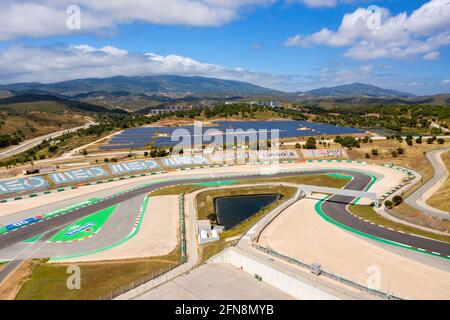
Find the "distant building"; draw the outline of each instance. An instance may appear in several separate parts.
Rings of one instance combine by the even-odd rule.
[[[159,108],[155,109],[151,109],[148,114],[155,115],[169,113],[177,112],[178,111],[190,110],[194,107],[191,105],[166,105],[168,106],[163,106]]]
[[[280,108],[282,105],[280,101],[250,101],[242,102],[232,101],[228,101],[224,103],[227,105],[229,105],[239,103],[251,105],[255,105],[264,106],[272,108]]]

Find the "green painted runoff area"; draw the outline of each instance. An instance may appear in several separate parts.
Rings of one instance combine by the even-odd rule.
[[[149,197],[145,197],[145,198],[141,207],[141,211],[142,213],[139,220],[137,225],[136,228],[134,228],[132,233],[131,233],[126,237],[118,241],[113,244],[88,252],[67,256],[62,256],[58,257],[50,258],[49,262],[55,261],[74,258],[78,257],[83,256],[89,255],[107,250],[115,247],[121,244],[126,242],[135,236],[139,231],[146,212],[146,209],[149,201]]]
[[[338,173],[330,173],[328,174],[327,175],[327,176],[340,179],[352,179],[352,176],[351,175],[347,175]]]
[[[239,181],[237,180],[226,180],[222,181],[216,181],[200,183],[196,183],[195,185],[206,187],[210,187],[221,186],[233,184]]]
[[[59,209],[46,213],[42,214],[42,217],[45,219],[51,218],[59,215],[66,214],[67,212],[75,210],[80,208],[84,206],[90,205],[102,199],[97,198],[93,198],[87,200],[80,203],[75,204]],[[0,234],[2,234],[10,231],[5,227],[0,225]]]
[[[98,232],[111,215],[113,214],[117,207],[117,205],[114,205],[105,209],[92,214],[85,217],[79,220],[64,228],[52,237],[49,241],[53,242],[62,241],[62,242],[75,241],[88,237]]]

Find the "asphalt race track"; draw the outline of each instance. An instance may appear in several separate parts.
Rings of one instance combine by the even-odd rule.
[[[445,255],[450,255],[450,244],[421,237],[407,234],[405,234],[365,222],[348,213],[346,206],[351,203],[355,198],[339,195],[335,195],[323,203],[321,207],[325,214],[334,220],[352,228],[367,234],[411,246],[415,248],[419,248],[435,252]],[[345,189],[358,190],[362,190],[367,186],[370,181],[370,177],[363,175],[359,175],[347,185]]]
[[[80,254],[104,247],[124,238],[129,232],[137,216],[145,194],[163,187],[193,183],[220,181],[226,179],[233,179],[228,176],[202,177],[159,182],[149,185],[145,185],[139,188],[76,210],[68,214],[61,215],[51,219],[44,220],[38,223],[24,227],[0,236],[0,253],[11,256],[15,253],[25,249],[29,244],[22,242],[28,239],[46,233],[53,233],[78,220],[83,217],[119,203],[118,210],[112,215],[97,236],[75,243],[44,243],[34,257],[50,257]],[[343,196],[333,196],[322,204],[321,208],[329,217],[349,227],[374,236],[445,255],[450,255],[450,244],[421,237],[397,232],[370,224],[351,215],[346,208],[348,204],[352,202],[354,198]],[[315,170],[279,173],[272,175],[277,177],[332,173],[342,173],[351,174],[354,178],[344,189],[363,191],[368,186],[372,178],[368,175],[350,170],[324,169]],[[250,174],[248,175],[240,175],[238,179],[267,179],[270,175]]]

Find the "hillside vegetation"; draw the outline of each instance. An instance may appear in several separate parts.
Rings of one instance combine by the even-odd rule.
[[[65,99],[50,95],[25,94],[17,96],[9,97],[0,100],[0,148],[4,148],[13,145],[17,144],[25,140],[50,133],[80,126],[89,121],[97,118],[97,114],[111,111],[103,107],[93,105],[77,101]]]

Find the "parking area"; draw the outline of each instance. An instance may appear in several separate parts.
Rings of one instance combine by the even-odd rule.
[[[147,300],[201,300],[208,299],[217,300],[221,299],[226,300],[292,300],[292,297],[269,285],[256,279],[244,271],[238,269],[234,266],[230,264],[205,264],[187,274],[183,275],[149,291],[138,297],[138,299]]]

